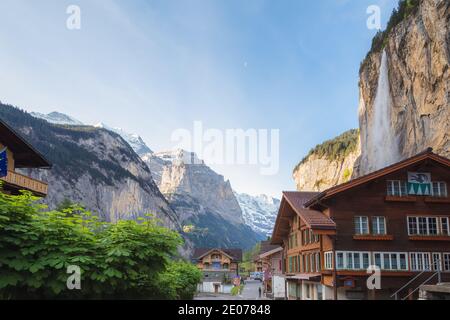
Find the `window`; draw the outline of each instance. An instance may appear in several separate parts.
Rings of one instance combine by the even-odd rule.
[[[320,272],[321,270],[321,264],[320,253],[316,253],[315,258],[315,260],[316,272]]]
[[[287,258],[289,259],[289,273],[292,273],[293,271],[293,261],[292,257]]]
[[[304,230],[304,244],[306,245],[310,243],[309,229],[305,229],[307,230]]]
[[[332,258],[333,260],[333,253],[331,252],[326,252],[324,253],[325,261],[325,269],[330,270],[333,268],[333,263]]]
[[[431,217],[429,218],[428,219],[428,234],[431,235],[436,235],[438,234],[437,225],[437,218],[435,217]]]
[[[305,287],[306,299],[311,299],[311,288],[310,290],[311,285],[309,284],[305,284]]]
[[[418,234],[417,229],[417,218],[415,217],[408,217],[408,234],[410,235],[414,235]]]
[[[372,234],[377,235],[385,235],[386,233],[386,224],[385,217],[379,216],[375,216],[373,217],[372,218]]]
[[[449,221],[448,217],[441,217],[440,219],[441,229],[441,233],[444,235],[450,235],[449,228]]]
[[[443,267],[443,271],[450,271],[450,253],[443,253],[442,256],[443,256],[442,263]]]
[[[299,255],[299,260],[300,272],[304,272],[304,268],[303,257],[302,255]]]
[[[364,216],[358,216],[356,217],[355,218],[355,234],[362,235],[364,235],[369,234],[368,221],[368,217]]]
[[[390,180],[388,181],[387,182],[387,195],[390,196],[406,196],[407,194],[407,185],[406,181]]]
[[[323,300],[323,288],[321,284],[319,284],[316,286],[317,290],[317,300]]]
[[[383,270],[389,270],[393,271],[402,270],[408,270],[407,259],[407,253],[387,252],[375,252],[374,254],[375,264]]]
[[[337,262],[337,269],[358,270],[367,269],[370,264],[370,256],[369,252],[337,252],[336,256]]]
[[[422,235],[426,236],[443,235],[450,235],[449,230],[448,217],[408,217],[408,235]]]
[[[441,254],[439,253],[433,253],[432,256],[432,262],[431,269],[435,271],[442,270],[441,264]]]
[[[336,263],[337,269],[343,269],[344,267],[344,253],[342,252],[337,252],[336,255]]]
[[[427,218],[425,217],[419,217],[417,218],[418,224],[418,234],[421,235],[427,235]]]
[[[432,196],[437,197],[447,197],[447,186],[445,182],[432,182]]]
[[[410,253],[411,266],[411,270],[415,271],[419,271],[430,270],[430,254],[428,253]]]
[[[367,269],[369,266],[370,265],[369,261],[370,257],[369,259],[369,253],[364,253],[362,254],[363,260],[362,259],[363,265],[363,269]]]

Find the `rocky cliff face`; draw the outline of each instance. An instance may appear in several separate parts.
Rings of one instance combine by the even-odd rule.
[[[35,170],[26,173],[49,183],[49,193],[45,201],[53,208],[65,199],[82,204],[89,210],[97,214],[106,221],[116,221],[120,219],[135,219],[150,213],[161,219],[166,226],[179,229],[180,224],[177,216],[152,180],[150,171],[146,165],[120,136],[110,131],[87,126],[70,126],[54,125],[34,117],[18,109],[5,105],[1,105],[0,112],[0,117],[23,135],[31,143],[47,157],[53,165],[52,170]]]
[[[253,196],[246,194],[235,192],[236,199],[238,201],[243,213],[243,218],[246,224],[252,228],[256,232],[261,233],[267,236],[271,236],[280,205],[280,200],[266,195]]]
[[[197,246],[212,245],[220,246],[249,248],[262,238],[262,234],[257,233],[245,224],[241,208],[234,194],[229,181],[225,181],[223,176],[219,175],[206,165],[193,153],[181,150],[148,154],[142,157],[149,167],[161,191],[165,195],[185,226],[193,225],[195,230],[190,237]]]
[[[450,29],[450,2],[446,0],[416,0],[414,1],[401,1],[397,11],[390,19],[387,30],[378,34],[374,39],[372,48],[361,65],[359,88],[360,92],[359,117],[360,141],[358,147],[340,157],[328,156],[336,152],[311,152],[293,171],[298,190],[309,191],[321,191],[352,178],[366,174],[390,164],[412,156],[430,147],[436,152],[446,157],[450,157],[450,144],[449,139],[450,127]],[[331,150],[328,141],[319,147]]]
[[[311,150],[309,154],[298,164],[293,173],[293,177],[297,186],[297,190],[302,191],[322,191],[338,184],[348,181],[353,176],[353,167],[356,160],[360,156],[359,130],[351,130],[331,140],[327,141]]]
[[[450,53],[449,49],[450,41],[450,2],[446,0],[421,0],[413,11],[390,30],[389,34],[384,34],[382,40],[384,47],[370,52],[362,65],[360,73],[360,91],[361,99],[359,111],[360,119],[362,154],[356,169],[358,176],[380,168],[371,165],[373,155],[371,151],[374,147],[371,143],[373,136],[379,132],[379,127],[376,120],[376,102],[380,76],[382,69],[383,48],[387,58],[387,66],[389,82],[389,105],[390,117],[389,124],[392,134],[381,138],[397,141],[399,158],[404,159],[424,150],[428,147],[433,147],[434,151],[446,157],[450,157],[449,127],[450,119],[450,110],[449,106],[450,94]]]

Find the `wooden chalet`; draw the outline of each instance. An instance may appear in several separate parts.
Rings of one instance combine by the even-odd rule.
[[[7,160],[7,172],[6,176],[0,177],[2,184],[2,188],[0,191],[9,194],[18,194],[20,190],[26,190],[31,191],[35,196],[45,197],[48,191],[48,187],[47,183],[34,179],[16,171],[16,169],[45,168],[50,168],[51,164],[47,160],[8,125],[4,122],[0,120],[0,152],[6,148]]]
[[[203,273],[203,278],[197,289],[199,292],[210,293],[222,293],[229,294],[234,285],[240,285],[239,268],[239,264],[242,260],[242,249],[210,248],[197,248],[194,251],[192,260]]]
[[[423,153],[320,193],[302,192],[284,192],[272,237],[272,243],[283,246],[284,265],[283,270],[288,289],[287,295],[291,299],[409,299],[417,296],[419,287],[424,284],[450,281],[450,199],[448,193],[448,186],[450,182],[450,160],[433,153],[431,148]],[[367,280],[373,273],[370,268],[381,271],[381,286],[374,289],[367,286]]]
[[[194,252],[193,259],[196,263],[198,268],[203,271],[229,271],[236,272],[237,275],[239,271],[239,264],[242,260],[242,250],[240,249],[209,248],[197,248]]]

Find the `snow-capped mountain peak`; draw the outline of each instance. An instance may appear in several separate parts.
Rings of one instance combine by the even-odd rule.
[[[58,112],[53,112],[46,114],[35,112],[30,113],[33,117],[45,120],[50,123],[64,125],[84,125],[82,122],[74,118],[62,113]]]
[[[268,236],[271,236],[280,204],[280,200],[267,195],[252,196],[247,194],[234,192],[243,213],[243,218],[246,224],[250,226],[254,231],[262,233]]]
[[[154,152],[150,149],[139,135],[131,133],[129,133],[120,128],[114,128],[107,125],[101,122],[95,125],[94,126],[94,127],[103,129],[114,132],[120,135],[133,149],[139,156],[142,156],[149,153],[153,153]]]

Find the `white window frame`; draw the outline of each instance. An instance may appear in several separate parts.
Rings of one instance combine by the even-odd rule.
[[[450,272],[450,253],[446,252],[444,253],[442,253],[442,271],[445,272]]]
[[[336,264],[337,269],[340,270],[366,270],[364,267],[364,254],[367,254],[368,258],[368,266],[372,265],[371,264],[371,256],[370,252],[364,251],[336,251],[336,262],[339,262],[338,261],[338,254],[342,254],[343,258],[342,262],[343,262],[342,268],[339,268],[339,264],[337,263]],[[355,263],[355,257],[357,256],[359,260],[359,265],[358,267]],[[351,257],[351,259],[348,258]]]
[[[370,234],[369,217],[367,216],[355,216],[354,219],[354,230],[356,235],[368,235]],[[366,231],[364,234],[363,225],[364,220],[365,219],[366,227]]]
[[[408,195],[407,186],[407,182],[402,180],[387,180],[387,195],[390,196],[399,196],[401,197],[406,196]],[[395,186],[397,186],[398,190],[398,194],[395,193]]]
[[[386,221],[386,217],[384,216],[372,216],[371,223],[372,223],[371,228],[372,226],[372,234],[377,235],[385,235],[387,234]],[[381,228],[380,227],[381,225],[380,220],[382,217],[383,225],[382,223],[384,232],[382,234],[380,231]]]
[[[431,253],[429,252],[410,252],[409,256],[410,260],[411,267],[411,271],[427,271],[431,270]],[[428,266],[428,268],[425,267]]]
[[[450,236],[450,232],[449,217],[440,217],[438,218],[439,228],[440,230],[442,235],[446,235]],[[446,232],[444,232],[443,227],[443,221],[446,221],[446,228],[447,228]]]
[[[324,266],[326,270],[332,270],[333,268],[333,252],[331,251],[324,253]]]
[[[433,236],[450,235],[449,217],[427,216],[407,216],[407,223],[408,235],[411,236]],[[426,228],[425,233],[420,233],[419,223],[419,219],[425,219],[426,223]],[[430,232],[430,228],[432,219],[436,219],[436,234],[431,234]],[[412,233],[410,226],[410,219],[414,219],[414,223],[416,228],[417,233]],[[444,231],[442,227],[442,222],[443,220],[447,222],[447,233],[444,233]]]
[[[408,271],[409,269],[408,253],[406,252],[373,252],[373,260],[375,265],[375,255],[380,255],[380,266],[379,266],[381,270],[392,271]],[[401,262],[400,255],[404,255],[406,265],[405,268],[401,268]],[[393,256],[395,256],[395,260],[396,268],[392,267],[394,266],[393,260]],[[385,260],[386,254],[388,257],[388,261]],[[387,262],[388,266],[386,268],[386,264]]]
[[[320,272],[321,270],[321,264],[320,253],[316,253],[315,256],[315,262],[316,272]]]
[[[434,271],[438,271],[438,270],[442,271],[442,267],[443,263],[442,258],[442,254],[437,252],[433,252],[431,255],[431,269]],[[439,262],[436,264],[437,260]]]
[[[445,181],[433,181],[431,187],[431,195],[434,197],[441,197],[445,198],[448,197],[447,189],[447,185]],[[434,191],[435,184],[437,185],[438,192],[436,195]]]

